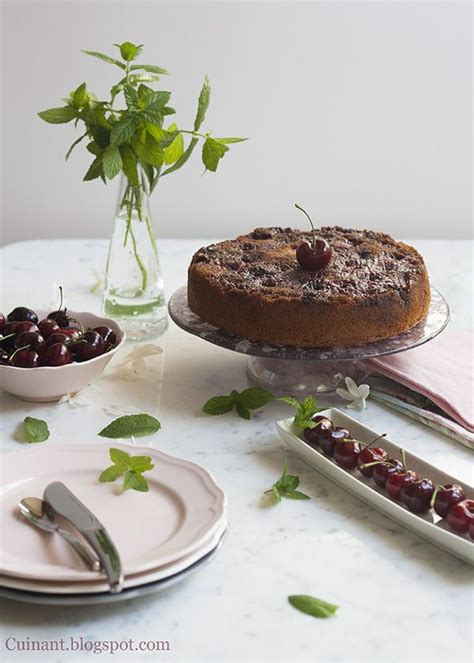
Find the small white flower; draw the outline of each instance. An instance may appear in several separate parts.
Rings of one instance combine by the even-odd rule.
[[[74,392],[72,393],[68,393],[61,397],[58,403],[67,403],[69,407],[87,407],[91,405],[90,401],[86,398],[79,392]]]
[[[147,364],[144,358],[162,354],[163,351],[161,347],[151,343],[140,346],[136,346],[123,360],[120,365],[122,367],[128,366],[130,364],[135,375],[140,376],[146,374],[147,370]]]
[[[348,389],[337,388],[336,393],[345,400],[352,401],[346,405],[347,408],[361,410],[366,408],[366,399],[368,398],[370,391],[369,385],[363,384],[357,386],[355,382],[351,377],[347,376],[344,381]]]

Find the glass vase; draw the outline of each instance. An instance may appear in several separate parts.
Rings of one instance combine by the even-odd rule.
[[[130,340],[139,340],[163,334],[167,327],[167,316],[162,277],[156,241],[150,213],[149,198],[149,184],[144,172],[138,170],[138,186],[134,185],[122,174],[118,201],[107,261],[103,309],[105,315],[117,320]]]

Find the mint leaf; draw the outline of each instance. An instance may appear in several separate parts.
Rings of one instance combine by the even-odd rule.
[[[102,155],[98,155],[92,163],[85,175],[82,181],[90,181],[98,178],[103,176]]]
[[[165,148],[164,155],[164,164],[171,164],[177,161],[183,155],[184,149],[184,142],[182,133],[178,133],[170,144],[170,145]]]
[[[207,170],[214,172],[216,172],[219,161],[229,149],[226,145],[220,143],[214,139],[209,137],[206,140],[203,145],[202,152],[202,160]]]
[[[235,407],[237,412],[241,418],[248,420],[250,420],[251,416],[249,411],[241,402],[237,400],[235,403]]]
[[[119,148],[115,145],[109,145],[104,151],[102,156],[103,170],[105,177],[110,180],[114,178],[122,169],[123,163],[121,155]]]
[[[75,90],[72,96],[72,101],[75,108],[78,109],[84,106],[89,101],[89,97],[86,90],[86,83],[84,82]]]
[[[150,435],[157,432],[161,427],[160,422],[153,416],[146,414],[136,414],[123,416],[116,419],[98,433],[98,435],[109,438],[127,438],[133,436],[137,436]]]
[[[293,396],[288,396],[277,399],[296,409],[293,423],[295,427],[300,430],[303,430],[307,428],[314,428],[317,424],[313,420],[314,415],[322,409],[319,407],[315,398],[311,396],[307,397],[302,401]]]
[[[203,405],[202,410],[205,413],[211,415],[219,415],[224,414],[232,410],[234,405],[234,401],[233,397],[229,395],[230,396],[216,396],[211,398]]]
[[[78,144],[88,135],[87,132],[86,132],[72,143],[65,156],[65,160],[67,161],[70,155],[77,144]]]
[[[25,417],[23,424],[24,435],[27,442],[31,443],[35,443],[44,441],[49,438],[50,434],[46,421],[39,419],[31,417]]]
[[[148,471],[154,468],[151,457],[147,456],[131,456],[126,452],[120,449],[110,447],[109,452],[110,457],[114,464],[103,471],[99,477],[99,482],[112,482],[123,475],[124,479],[122,487],[124,491],[131,489],[146,493],[149,489],[147,481],[142,475],[143,472]]]
[[[153,166],[161,166],[163,162],[164,156],[164,152],[162,148],[156,141],[151,134],[147,133],[144,145],[140,157],[147,163]]]
[[[221,143],[225,144],[229,144],[241,142],[248,140],[247,138],[231,137],[224,137],[219,138],[215,137],[214,140]]]
[[[121,56],[124,60],[128,62],[134,60],[141,52],[143,48],[143,45],[136,45],[131,42],[124,42],[121,44],[113,44],[119,48]]]
[[[262,407],[275,398],[273,394],[267,390],[260,388],[256,387],[247,389],[240,393],[238,397],[238,401],[243,404],[246,408],[251,409],[256,409]]]
[[[299,611],[317,618],[327,618],[333,616],[339,607],[327,602],[309,595],[293,595],[288,596],[288,600],[291,605]]]
[[[157,112],[161,110],[167,104],[171,97],[171,93],[167,91],[153,91],[148,98],[148,102],[146,108],[147,111],[153,111]]]
[[[175,171],[182,167],[189,159],[194,149],[198,142],[199,142],[197,138],[193,137],[188,146],[184,152],[181,158],[176,161],[172,166],[161,173],[161,177],[162,177]]]
[[[130,139],[134,132],[138,124],[138,119],[134,114],[130,115],[125,114],[117,124],[113,126],[110,136],[110,143],[113,145],[120,145]]]
[[[38,113],[38,116],[45,121],[52,124],[58,124],[67,123],[71,121],[77,117],[77,113],[76,109],[70,106],[53,108],[42,111]]]
[[[164,75],[171,75],[171,73],[167,70],[158,66],[145,64],[138,64],[130,66],[130,70],[142,70],[148,72]]]
[[[298,476],[288,474],[288,461],[285,459],[282,475],[273,485],[271,489],[265,491],[265,494],[272,493],[275,499],[275,503],[279,503],[281,501],[281,497],[285,497],[291,499],[301,500],[310,499],[310,497],[295,489],[299,486],[300,480]]]
[[[120,146],[120,152],[122,160],[122,165],[123,171],[129,182],[133,186],[138,186],[139,182],[137,166],[137,162],[135,154],[130,146],[126,144]]]
[[[147,481],[141,474],[133,470],[130,470],[125,473],[124,477],[123,486],[123,491],[130,489],[136,490],[142,492],[148,492],[149,488]]]
[[[209,80],[207,76],[205,76],[203,85],[200,92],[198,103],[198,107],[197,112],[194,123],[194,131],[198,131],[200,128],[203,122],[210,103],[211,91]]]
[[[100,474],[99,479],[100,482],[113,482],[123,473],[123,469],[116,465],[112,465],[107,468]]]
[[[82,52],[88,55],[106,62],[114,64],[122,69],[126,70],[126,65],[119,61],[109,56],[99,52],[86,50],[82,50]]]

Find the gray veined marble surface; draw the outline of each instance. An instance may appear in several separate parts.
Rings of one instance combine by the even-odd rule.
[[[247,387],[245,356],[207,343],[173,326],[158,341],[165,353],[150,360],[150,371],[139,380],[119,368],[120,357],[114,360],[98,381],[82,393],[90,405],[28,404],[2,393],[0,443],[4,453],[23,448],[16,438],[18,425],[27,414],[47,419],[52,433],[48,445],[71,442],[98,443],[97,433],[112,417],[103,408],[132,406],[157,415],[164,427],[155,438],[142,442],[205,464],[228,493],[230,531],[218,557],[200,573],[162,594],[104,608],[41,608],[1,600],[0,660],[68,663],[89,660],[134,661],[318,661],[422,663],[466,663],[473,658],[473,569],[406,531],[342,491],[284,449],[274,429],[274,421],[289,415],[285,405],[272,403],[247,422],[230,415],[212,418],[199,412],[204,401],[213,395]],[[54,282],[62,284],[70,307],[99,311],[100,299],[89,291],[105,262],[107,242],[59,240],[17,243],[2,249],[3,300],[0,308],[6,312],[20,303],[38,308],[52,303]],[[354,415],[375,430],[389,433],[403,446],[463,480],[472,483],[472,452],[453,441],[370,401],[366,411]],[[451,324],[460,327],[472,326],[470,286],[472,243],[461,241],[413,241],[425,258],[433,285],[446,297],[451,309]],[[111,656],[74,653],[7,652],[5,638],[56,639],[73,637],[88,639],[169,640],[171,651],[159,655],[135,652]],[[161,258],[168,296],[185,283],[188,260],[203,240],[160,241]],[[291,471],[300,475],[302,489],[313,499],[303,502],[286,500],[272,509],[262,506],[261,495],[279,475],[286,457]],[[336,618],[317,621],[292,609],[285,598],[294,593],[309,593],[340,605]],[[327,404],[344,405],[335,395],[322,397]]]

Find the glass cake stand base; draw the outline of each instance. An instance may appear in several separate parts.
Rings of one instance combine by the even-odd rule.
[[[431,287],[431,303],[426,317],[410,329],[396,336],[359,346],[320,348],[302,348],[290,346],[277,346],[249,340],[224,331],[204,321],[189,309],[187,298],[187,289],[184,285],[174,293],[169,302],[169,311],[171,319],[182,329],[211,343],[249,356],[247,373],[251,381],[267,388],[276,394],[303,393],[322,393],[334,391],[341,383],[346,376],[353,377],[356,382],[363,380],[368,374],[369,370],[364,360],[384,355],[407,351],[433,339],[445,328],[449,320],[449,307],[445,299],[435,288]]]

